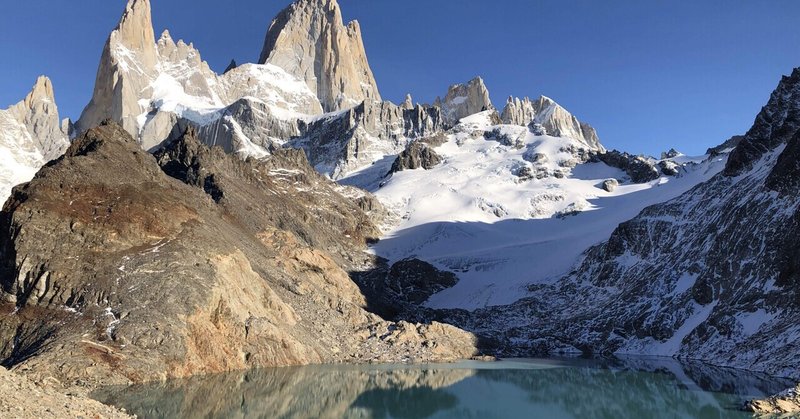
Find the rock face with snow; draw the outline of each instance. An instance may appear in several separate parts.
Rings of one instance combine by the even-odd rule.
[[[12,187],[31,179],[41,166],[63,154],[69,144],[68,133],[63,131],[56,104],[52,83],[47,77],[41,76],[37,80],[30,93],[20,102],[4,110],[0,110],[0,202],[4,202],[9,195]]]
[[[531,103],[535,115],[533,119],[529,124],[533,130],[534,125],[544,128],[547,135],[572,138],[581,141],[591,147],[602,151],[604,150],[599,141],[596,131],[590,125],[581,122],[564,108],[548,97],[542,96]]]
[[[210,149],[195,139],[191,130],[153,157],[119,126],[111,122],[88,131],[73,143],[63,158],[42,169],[34,180],[15,191],[0,216],[0,253],[0,359],[4,365],[20,368],[35,379],[54,378],[64,385],[122,384],[255,367],[330,362],[399,362],[403,360],[433,361],[468,357],[475,351],[471,335],[443,324],[390,323],[364,310],[369,303],[345,272],[367,266],[370,258],[363,251],[365,241],[379,233],[351,199],[338,193],[339,187],[313,171],[300,150],[282,150],[261,161],[239,159],[218,148]]]
[[[494,109],[489,96],[489,92],[482,78],[477,77],[466,83],[452,85],[443,99],[437,98],[435,105],[441,107],[445,121],[448,125],[453,126],[457,124],[460,119],[484,111]]]
[[[312,165],[322,173],[335,179],[339,179],[356,170],[401,152],[410,140],[429,137],[441,133],[444,129],[441,111],[435,107],[425,107],[417,105],[411,109],[406,109],[388,102],[364,102],[358,106],[342,112],[327,114],[300,125],[300,135],[289,142],[289,146],[301,148],[305,150]],[[381,174],[375,173],[376,179],[386,174],[388,166],[383,163]]]
[[[529,98],[522,99],[513,97],[509,97],[506,105],[501,115],[501,119],[504,124],[529,126],[532,132],[542,135],[550,135],[560,137],[569,137],[583,142],[591,147],[596,148],[600,151],[604,151],[594,128],[588,124],[582,122],[550,98],[543,96],[532,102]]]
[[[377,85],[367,59],[359,25],[356,20],[344,25],[340,8],[336,0],[297,0],[278,15],[272,22],[268,30],[259,62],[272,64],[282,68],[298,79],[306,82],[308,87],[317,95],[326,113],[353,107],[364,101],[381,101]]]
[[[527,126],[535,119],[536,112],[530,99],[528,98],[521,99],[513,97],[509,97],[506,105],[502,112],[501,117],[504,124]]]

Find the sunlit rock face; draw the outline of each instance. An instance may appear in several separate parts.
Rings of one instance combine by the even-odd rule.
[[[356,20],[344,25],[340,8],[336,0],[298,0],[281,12],[272,22],[268,30],[259,62],[272,64],[282,68],[295,77],[307,83],[312,92],[316,94],[326,112],[341,110],[355,106],[364,101],[382,101],[375,79],[368,63],[359,25]]]

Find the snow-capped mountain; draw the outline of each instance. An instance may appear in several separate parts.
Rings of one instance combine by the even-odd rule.
[[[5,202],[14,186],[21,183],[29,181],[42,166],[49,161],[60,156],[66,149],[69,144],[68,137],[70,122],[65,120],[62,127],[55,101],[52,83],[47,77],[42,76],[37,79],[30,93],[20,102],[4,110],[0,110],[0,202]]]
[[[709,159],[675,155],[659,160],[606,151],[593,128],[544,95],[536,100],[510,98],[501,114],[494,109],[487,86],[480,77],[453,86],[432,105],[414,105],[410,95],[401,106],[381,99],[364,51],[357,22],[344,25],[336,0],[299,0],[282,11],[269,27],[260,64],[230,65],[223,74],[215,74],[192,45],[174,40],[167,30],[156,40],[149,0],[130,0],[116,28],[111,32],[101,55],[93,97],[76,125],[77,134],[109,118],[119,123],[147,150],[155,151],[193,126],[200,140],[241,156],[263,158],[279,147],[302,148],[314,168],[333,179],[372,191],[393,216],[383,218],[386,238],[372,250],[391,261],[413,256],[459,273],[460,284],[431,298],[430,306],[472,308],[509,303],[525,296],[524,285],[551,281],[563,274],[582,252],[608,236],[615,226],[648,205],[670,199],[715,174],[725,156]],[[389,175],[398,155],[421,148],[443,158],[428,170],[407,170]],[[518,235],[503,228],[516,220],[538,220]],[[334,66],[327,70],[315,66],[316,61]]]
[[[717,364],[764,371],[777,375],[798,377],[795,342],[800,331],[796,309],[799,259],[797,248],[800,178],[800,68],[783,78],[751,128],[731,154],[723,168],[719,162],[703,162],[702,177],[714,176],[668,202],[649,206],[638,215],[616,227],[608,240],[590,249],[568,274],[548,284],[530,284],[527,297],[511,305],[478,310],[468,315],[459,311],[443,315],[450,321],[501,341],[507,354],[569,352],[661,355],[697,359]],[[526,230],[521,221],[514,230],[514,235]],[[591,217],[592,211],[573,218]]]

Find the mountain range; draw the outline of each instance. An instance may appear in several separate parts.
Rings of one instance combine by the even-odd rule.
[[[481,355],[628,354],[680,357],[800,379],[796,362],[798,256],[800,165],[800,69],[783,78],[747,134],[723,141],[701,156],[686,156],[672,149],[655,158],[605,149],[596,130],[548,97],[509,98],[501,111],[490,101],[489,89],[480,77],[448,87],[433,104],[382,101],[357,22],[344,23],[337,0],[296,0],[270,23],[258,63],[231,64],[222,75],[213,72],[193,45],[153,31],[150,0],[130,0],[102,50],[92,98],[77,121],[60,121],[51,82],[41,76],[25,100],[0,113],[0,198],[6,202],[0,217],[0,362],[36,377],[53,377],[64,384],[116,384],[252,367],[329,362],[436,361]]]

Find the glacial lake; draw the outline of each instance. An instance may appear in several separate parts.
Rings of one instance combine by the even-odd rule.
[[[697,363],[678,362],[670,359],[634,359],[596,360],[575,359],[559,360],[518,359],[489,362],[467,361],[454,364],[417,365],[335,365],[266,369],[199,377],[162,383],[121,388],[105,388],[92,393],[95,399],[120,407],[142,418],[613,418],[749,418],[753,416],[738,410],[745,400],[775,393],[793,385],[791,381],[739,370],[719,368]]]

